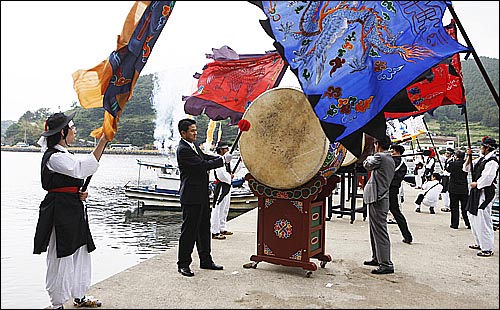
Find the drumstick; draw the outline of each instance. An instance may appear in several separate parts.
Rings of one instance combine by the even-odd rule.
[[[231,148],[230,153],[232,154],[241,136],[242,132],[247,131],[250,129],[250,125],[251,126],[249,121],[244,119],[241,119],[238,123],[239,132]],[[232,171],[232,174],[234,174],[238,166],[241,161],[241,155],[240,153],[240,157],[237,162],[235,166]]]
[[[423,150],[422,152],[418,153],[409,154],[399,155],[391,155],[394,157],[401,157],[412,156],[421,155],[428,156],[432,153],[431,152],[430,150]]]
[[[247,131],[250,129],[250,125],[251,126],[249,121],[244,119],[241,119],[238,123],[238,125],[239,131],[235,141],[234,142],[231,148],[230,153],[232,154],[235,149],[238,142],[241,136],[242,132]]]
[[[235,173],[238,166],[241,161],[241,156],[240,156],[236,164],[231,173],[232,174],[234,174]]]

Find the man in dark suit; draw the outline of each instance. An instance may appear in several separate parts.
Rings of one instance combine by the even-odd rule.
[[[182,275],[190,277],[195,275],[190,268],[195,243],[200,261],[200,268],[205,269],[218,270],[222,270],[223,266],[218,265],[213,262],[211,255],[210,208],[209,203],[209,178],[208,174],[209,170],[221,167],[226,163],[231,161],[232,156],[229,152],[222,156],[215,156],[204,154],[198,146],[194,143],[197,135],[196,122],[191,119],[183,119],[179,121],[178,128],[182,138],[179,143],[176,153],[181,182],[179,191],[183,220],[179,242],[178,259],[178,270]]]
[[[396,144],[390,147],[395,165],[395,169],[394,176],[390,184],[389,191],[389,210],[393,216],[402,234],[403,238],[402,242],[409,244],[411,244],[413,240],[412,234],[409,230],[408,225],[406,219],[401,210],[398,197],[400,189],[403,180],[407,172],[407,167],[404,160],[402,159],[401,155],[403,155],[405,149],[402,145]]]
[[[445,168],[449,173],[449,191],[451,214],[451,223],[450,228],[454,229],[458,229],[460,216],[459,217],[460,210],[465,224],[468,229],[471,229],[466,209],[469,188],[468,187],[467,172],[463,171],[463,165],[465,161],[465,154],[463,151],[457,150],[452,160],[448,162]],[[460,208],[458,207],[460,202]]]

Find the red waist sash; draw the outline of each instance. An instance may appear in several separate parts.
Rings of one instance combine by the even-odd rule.
[[[69,187],[64,187],[56,188],[48,190],[48,192],[60,192],[73,193],[77,193],[79,189],[79,187],[73,186]]]

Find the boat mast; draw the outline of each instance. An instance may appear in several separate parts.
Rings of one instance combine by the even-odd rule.
[[[137,160],[139,165],[139,170],[138,175],[137,186],[139,187],[140,182],[140,178],[141,166],[140,160]]]

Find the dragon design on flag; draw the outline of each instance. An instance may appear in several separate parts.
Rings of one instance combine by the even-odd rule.
[[[360,41],[362,48],[362,54],[360,58],[355,58],[351,64],[352,72],[361,71],[367,68],[366,61],[372,49],[384,54],[397,54],[406,61],[414,63],[416,58],[420,60],[435,54],[429,48],[421,46],[404,44],[396,45],[397,40],[401,33],[393,34],[387,26],[385,19],[375,9],[364,6],[356,8],[343,1],[333,8],[327,8],[329,2],[310,1],[307,5],[301,15],[299,23],[299,31],[292,32],[289,27],[281,27],[286,36],[290,35],[299,40],[303,40],[304,44],[299,50],[294,52],[296,57],[292,62],[306,61],[312,54],[316,62],[316,84],[318,84],[322,77],[328,49],[339,39],[344,36],[349,24],[359,23],[362,27]],[[348,49],[352,49],[352,45],[348,41],[342,46]],[[316,39],[308,39],[316,35]]]

